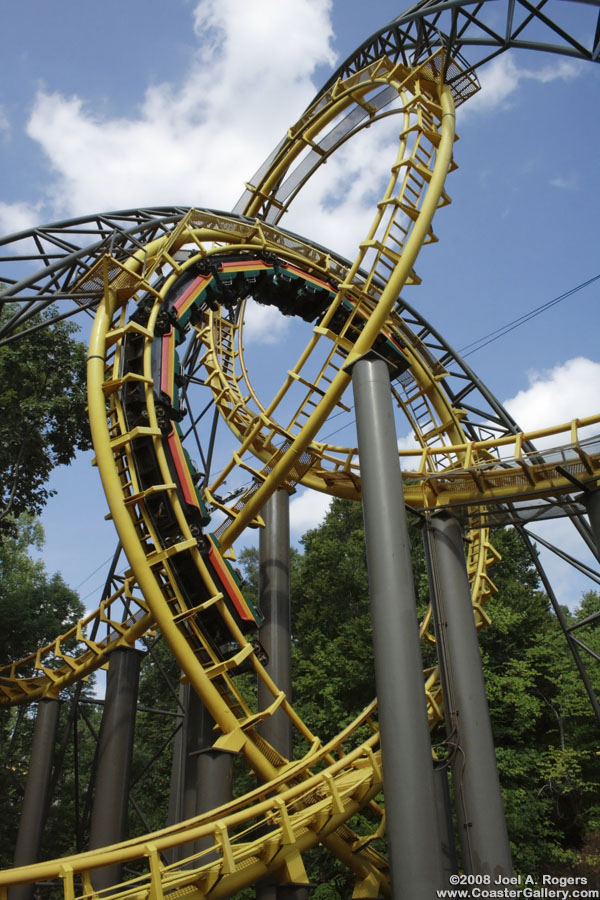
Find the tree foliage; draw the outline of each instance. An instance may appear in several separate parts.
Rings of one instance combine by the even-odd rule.
[[[322,526],[306,533],[302,540],[304,552],[298,557],[291,571],[292,592],[293,650],[293,701],[314,731],[324,740],[332,737],[353,719],[357,713],[374,698],[372,636],[368,602],[367,578],[361,507],[357,504],[334,501]]]
[[[0,539],[10,528],[10,523],[24,512],[39,513],[51,494],[47,486],[48,477],[56,465],[70,463],[77,449],[89,448],[89,431],[85,409],[85,348],[74,337],[78,327],[65,321],[42,328],[0,348],[0,391],[3,413],[0,423]],[[27,329],[40,325],[53,317],[55,311],[50,307],[27,322]],[[0,326],[14,314],[15,304],[6,304],[0,312]]]
[[[527,550],[515,529],[498,530],[492,538],[503,559],[490,571],[498,591],[487,603],[493,626],[480,631],[480,642],[504,799],[516,870],[529,873],[587,871],[598,835],[600,762],[597,755],[598,727],[563,636]],[[361,510],[358,504],[335,500],[323,524],[303,536],[303,552],[292,563],[294,705],[315,732],[327,739],[353,719],[375,694],[367,581]],[[411,526],[412,555],[416,591],[421,609],[428,596],[421,538],[417,527]],[[346,896],[336,865],[322,856],[317,880],[326,880],[334,896]],[[600,608],[600,598],[594,593],[586,595],[572,619],[582,618]],[[600,634],[589,629],[585,636],[592,647],[600,651]],[[431,664],[430,649],[423,647],[425,665]],[[596,677],[596,690],[600,692],[600,680]],[[444,726],[438,726],[441,740]]]
[[[600,770],[597,754],[598,723],[594,721],[589,701],[556,617],[551,613],[547,596],[540,590],[537,572],[515,530],[504,530],[496,533],[493,540],[503,556],[491,573],[499,592],[487,602],[493,626],[481,632],[480,638],[493,731],[515,865],[521,873],[568,872],[584,862],[586,841],[597,831],[600,802],[597,786]],[[584,617],[591,605],[598,604],[597,594],[584,600],[571,616],[573,621]],[[600,688],[597,665],[589,667],[597,692]],[[600,634],[589,634],[590,643],[600,649]]]
[[[31,554],[42,548],[44,539],[42,525],[27,515],[12,523],[12,534],[5,537],[0,547],[0,620],[3,626],[0,632],[0,665],[19,659],[31,653],[73,627],[83,614],[83,607],[77,594],[66,585],[59,573],[49,576],[42,560],[32,558]]]
[[[480,632],[480,643],[515,871],[534,875],[543,873],[587,875],[591,887],[600,868],[600,821],[598,729],[560,628],[539,583],[537,572],[515,530],[500,530],[492,537],[503,558],[490,570],[498,592],[487,601],[492,626]],[[375,695],[370,617],[361,509],[359,505],[336,499],[322,525],[303,536],[301,551],[291,553],[291,573],[293,628],[294,706],[313,731],[326,740],[351,721]],[[166,670],[173,685],[180,675],[163,642],[143,665],[140,698],[142,704],[170,712],[170,717],[141,713],[137,719],[133,797],[148,826],[161,827],[166,821],[176,701],[160,672]],[[328,853],[316,849],[308,860],[309,876],[318,887],[314,896],[329,900],[351,897],[354,882],[349,872]],[[73,748],[68,746],[59,794],[50,815],[66,829],[74,820],[77,788],[73,774]],[[420,532],[415,526],[411,531],[413,565],[420,609],[428,598]],[[244,551],[239,559],[247,578],[246,592],[257,600],[258,555],[255,549]],[[92,766],[95,745],[89,727],[80,721],[78,754],[83,766]],[[600,610],[600,595],[590,591],[569,616],[572,625]],[[30,522],[21,534],[20,552],[14,538],[15,565],[29,571],[22,557],[36,530]],[[26,763],[25,741],[22,755],[8,777],[17,797]],[[600,653],[600,633],[588,625],[576,632],[591,648]],[[373,826],[366,813],[350,823],[362,833]],[[132,810],[130,834],[145,832],[144,822]],[[47,856],[64,849],[56,835],[48,839]],[[90,725],[99,723],[100,711],[89,711]],[[245,770],[241,788],[251,788],[251,777]],[[444,741],[444,726],[439,726],[433,741]],[[600,680],[592,669],[595,687],[600,693]]]
[[[48,575],[43,561],[33,559],[31,554],[43,547],[43,530],[41,525],[30,517],[25,515],[13,523],[12,531],[0,545],[0,665],[25,657],[71,628],[83,614],[84,610],[77,594],[68,587],[59,574]],[[4,812],[0,818],[0,866],[10,866],[29,763],[29,754],[37,707],[4,710],[0,711],[0,743],[2,750],[0,761],[0,808]],[[51,806],[51,814],[74,822],[73,773],[72,747],[68,746],[60,777],[60,802]],[[59,840],[66,833],[50,825],[47,829],[48,842],[47,855],[71,852],[75,849],[72,827],[67,830],[65,843]],[[67,715],[66,708],[61,711],[62,729]]]

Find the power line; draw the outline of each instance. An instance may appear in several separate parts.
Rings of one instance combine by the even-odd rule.
[[[485,335],[462,348],[458,351],[465,357],[467,357],[514,330],[521,325],[573,295],[596,281],[600,278],[600,273],[584,282],[528,312],[516,319]],[[464,354],[465,349],[470,351]]]
[[[105,566],[109,562],[112,560],[114,554],[111,554],[108,558],[98,565],[96,569],[95,569],[74,588],[76,591]]]

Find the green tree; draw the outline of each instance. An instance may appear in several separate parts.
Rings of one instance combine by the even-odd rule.
[[[481,649],[508,824],[517,871],[535,874],[551,871],[567,873],[575,866],[592,866],[600,847],[597,784],[600,777],[600,762],[597,753],[597,727],[559,625],[540,586],[537,571],[516,530],[498,530],[492,538],[503,559],[489,571],[499,591],[487,601],[492,625],[480,632]],[[315,732],[325,739],[338,732],[375,694],[361,506],[336,499],[322,525],[303,536],[303,552],[292,561],[294,705]],[[318,854],[312,875],[333,897],[348,896],[349,886],[334,860]],[[428,597],[420,533],[411,525],[412,556],[420,609]],[[600,609],[600,597],[587,594],[574,617],[580,619]],[[250,581],[257,576],[256,553],[241,558]],[[600,633],[586,634],[586,640],[599,652]],[[425,665],[430,664],[430,648],[423,647]],[[441,740],[444,726],[438,726]]]
[[[355,717],[374,697],[372,633],[368,601],[368,588],[361,505],[350,501],[334,500],[321,527],[306,532],[302,539],[303,551],[292,568],[293,667],[294,704],[313,730],[324,740],[332,737]]]
[[[83,614],[84,608],[76,593],[67,586],[59,574],[49,576],[42,561],[32,559],[30,553],[43,547],[43,530],[41,525],[25,514],[13,526],[12,531],[0,545],[0,665],[22,658],[70,629]],[[0,710],[0,743],[3,749],[0,765],[0,808],[4,812],[0,819],[0,866],[11,865],[29,759],[36,706]],[[64,827],[65,822],[72,823],[74,818],[73,796],[64,784],[72,781],[72,749],[69,749],[61,777],[61,789],[50,813],[56,817],[56,824],[47,828],[48,856],[75,849],[73,843],[60,843],[67,829],[72,842],[71,825]],[[55,827],[58,820],[64,824],[62,828]]]
[[[176,695],[179,689],[180,669],[166,642],[149,637],[144,643],[153,649],[143,659],[140,673],[139,704],[148,709],[158,710],[162,712],[137,712],[132,773],[132,785],[131,794],[135,803],[130,805],[129,835],[141,834],[148,830],[146,825],[155,830],[166,825],[171,776],[172,757],[175,740],[174,733],[179,721],[175,715],[179,710]]]
[[[60,322],[40,329],[0,348],[0,393],[3,413],[0,422],[0,538],[10,530],[11,522],[24,512],[39,513],[52,492],[45,485],[55,465],[70,463],[77,449],[89,448],[89,431],[85,409],[85,348],[74,337],[78,327],[69,322]],[[48,321],[56,312],[50,307],[27,322],[27,329]],[[7,303],[0,311],[0,325],[4,325],[14,313],[16,305]]]
[[[29,320],[18,332],[37,329],[0,348],[0,394],[3,414],[0,423],[0,618],[0,666],[23,657],[70,629],[83,614],[83,606],[58,573],[49,577],[43,562],[30,556],[43,546],[43,529],[31,516],[40,511],[52,493],[45,484],[54,466],[71,462],[77,449],[86,449],[90,444],[85,404],[85,347],[73,337],[79,328],[64,322],[46,325],[56,312],[51,307]],[[35,718],[34,710],[4,710],[0,716],[0,738],[8,750],[2,757],[0,842],[3,866],[10,864],[29,757],[29,746]],[[51,815],[59,817],[47,830],[50,841],[48,855],[58,855],[74,848],[74,843],[56,841],[75,830],[56,825],[74,820],[74,799],[64,785],[73,777],[64,774],[72,769],[72,750],[65,747],[67,758],[61,774],[57,774],[61,787],[59,800],[51,807]],[[6,302],[0,310],[0,326],[4,326],[18,306]]]
[[[490,572],[499,591],[487,601],[492,624],[479,635],[515,870],[528,873],[582,874],[593,880],[600,868],[600,799],[597,786],[600,778],[597,731],[583,687],[527,551],[514,530],[499,530],[492,538],[504,557]],[[361,506],[336,499],[322,525],[303,536],[302,552],[292,553],[291,568],[293,625],[294,705],[312,729],[324,739],[334,735],[372,699],[375,692]],[[170,774],[170,736],[176,719],[144,712],[137,723],[133,794],[150,828],[165,824]],[[27,555],[39,531],[31,521],[21,521],[18,535],[6,541],[0,560],[8,559],[5,570],[15,598],[25,582],[23,593],[39,598],[38,586],[52,580]],[[72,836],[75,811],[74,748],[70,743],[51,815],[51,835],[46,852],[48,856],[75,850]],[[162,642],[142,667],[141,703],[173,713],[177,705],[160,672],[164,668],[175,683],[180,673]],[[310,878],[320,886],[315,896],[335,900],[352,896],[352,876],[329,853],[316,849],[307,862]],[[10,790],[6,808],[17,805],[27,761],[26,735],[33,722],[26,716],[22,739],[3,780]],[[413,563],[420,606],[427,598],[420,533],[411,529]],[[38,619],[35,632],[53,637],[74,616],[58,604],[51,620]],[[250,596],[257,597],[258,551],[246,550],[240,557],[248,582],[245,589]],[[600,595],[590,591],[569,618],[572,625],[600,611]],[[81,769],[92,766],[93,740],[85,724],[80,722],[78,754]],[[596,653],[600,653],[600,631],[589,624],[576,632]],[[350,824],[361,833],[370,827],[366,817],[358,817]],[[16,826],[9,816],[0,827],[0,840]],[[145,828],[132,812],[131,833],[140,833]],[[100,713],[89,711],[88,719],[97,727]],[[600,692],[600,677],[592,668],[595,688]],[[28,620],[22,630],[30,631]]]
[[[503,529],[493,534],[493,542],[503,556],[490,572],[498,590],[486,605],[493,624],[479,633],[493,732],[516,871],[538,874],[550,872],[572,873],[587,839],[597,831],[599,762],[597,755],[597,724],[557,619],[550,610],[548,597],[540,589],[538,574],[526,548],[515,529]],[[586,615],[595,602],[590,597],[573,616],[573,621]]]
[[[12,523],[12,534],[5,537],[0,547],[0,617],[3,627],[0,633],[0,665],[23,657],[73,627],[83,614],[84,608],[77,594],[66,585],[60,574],[49,576],[42,560],[33,560],[30,554],[43,546],[44,537],[42,525],[27,515]]]

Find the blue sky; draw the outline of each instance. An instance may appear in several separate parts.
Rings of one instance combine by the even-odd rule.
[[[137,205],[180,204],[231,209],[254,171],[340,61],[365,38],[404,9],[387,0],[365,4],[356,0],[252,0],[168,0],[105,0],[104,4],[24,1],[3,6],[3,52],[0,58],[0,233],[76,215]],[[457,349],[599,273],[597,207],[600,186],[598,106],[600,67],[522,51],[505,55],[480,72],[483,92],[459,110],[455,157],[460,168],[446,182],[453,204],[439,213],[434,226],[440,242],[424,250],[416,267],[424,282],[404,294]],[[600,358],[597,335],[599,282],[468,359],[472,366],[526,430],[594,413],[600,409]],[[373,213],[373,180],[382,176],[393,159],[393,145],[387,132],[328,164],[328,182],[306,191],[283,224],[351,257]],[[112,530],[87,459],[57,474],[54,482],[60,492],[45,514],[48,568],[61,570],[71,585],[78,586],[112,552]],[[289,367],[285,322],[253,337],[255,357],[264,356],[266,338],[279,337],[267,350],[273,366]],[[317,522],[324,509],[323,498],[299,496],[294,499],[294,534]],[[587,584],[549,560],[549,568],[563,602],[573,603]],[[564,522],[553,527],[552,538],[573,552],[580,551]],[[575,31],[586,11],[569,4]],[[98,575],[81,585],[82,596],[102,580]]]

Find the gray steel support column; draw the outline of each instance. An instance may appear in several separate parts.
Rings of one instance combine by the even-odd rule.
[[[278,490],[270,498],[261,512],[266,524],[260,533],[259,556],[259,605],[266,619],[260,631],[260,640],[269,658],[267,670],[274,682],[291,701],[291,641],[289,496],[286,490]],[[259,733],[280,753],[287,759],[292,759],[292,731],[290,719],[282,710],[277,710],[275,714],[261,722],[258,727]],[[273,702],[274,698],[260,679],[258,685],[258,709],[263,710]]]
[[[598,550],[600,553],[600,489],[598,488],[585,493],[582,497],[588,516],[592,533]]]
[[[173,825],[183,820],[182,811],[183,782],[185,767],[187,720],[187,715],[189,684],[181,683],[179,689],[179,722],[180,726],[174,738],[168,810],[167,817],[167,825]]]
[[[185,770],[187,719],[187,714],[189,684],[181,683],[179,687],[179,711],[180,717],[179,722],[180,726],[174,738],[167,820],[167,826],[173,825],[183,820],[182,808],[183,798],[183,782]],[[165,857],[169,865],[175,863],[180,857],[177,846],[165,852]]]
[[[305,884],[285,883],[277,886],[277,892],[276,894],[277,900],[308,900],[311,888],[315,885]]]
[[[186,748],[187,752],[186,767],[183,785],[183,818],[187,819],[225,804],[232,799],[232,763],[233,755],[227,751],[214,750],[212,745],[218,736],[214,729],[214,721],[195,692],[190,688],[189,692],[187,734]]]
[[[29,865],[39,861],[43,830],[49,806],[52,769],[60,706],[59,699],[49,698],[39,701],[34,729],[30,760],[14,856],[14,867]],[[19,885],[9,889],[9,900],[29,900],[33,897],[34,885]]]
[[[132,759],[140,664],[143,653],[132,648],[122,647],[110,652],[105,699],[99,737],[97,763],[89,842],[90,850],[122,841],[127,837],[128,798]],[[121,880],[121,866],[113,865],[96,870],[92,875],[93,886],[98,890],[109,887]]]
[[[186,685],[186,718],[183,735],[185,759],[181,782],[181,820],[186,820],[226,804],[232,799],[233,787],[233,754],[228,751],[214,749],[212,745],[218,735],[214,729],[214,721],[191,686]],[[180,847],[179,859],[199,852],[213,843],[207,839]]]
[[[444,871],[447,883],[450,875],[458,873],[458,863],[452,813],[452,809],[447,768],[443,765],[435,765],[434,770],[434,781],[438,824],[441,840],[442,855]]]
[[[269,658],[267,671],[277,686],[285,692],[287,699],[291,700],[292,685],[291,678],[291,640],[289,492],[280,489],[270,497],[262,511],[265,527],[260,531],[259,548],[259,605],[266,619],[259,633],[260,641]],[[274,715],[259,723],[257,730],[285,759],[291,759],[293,735],[289,717],[281,710],[277,710]],[[255,894],[257,900],[278,900],[281,891],[288,891],[284,896],[303,900],[303,894],[296,895],[295,885],[277,885],[275,881],[268,879],[256,885]],[[259,678],[258,685],[258,711],[267,708],[275,698]]]
[[[424,689],[412,565],[388,369],[385,361],[366,357],[355,363],[352,372],[360,462],[367,559],[385,791],[386,823],[390,857],[393,897],[397,900],[433,900],[437,889],[445,887],[436,811],[433,765]]]
[[[259,900],[278,900],[278,886],[273,875],[269,878],[257,883],[255,889],[255,897]]]
[[[444,705],[449,738],[455,746],[452,768],[462,855],[462,867],[465,873],[495,876],[512,874],[512,862],[501,793],[478,641],[464,554],[460,524],[453,515],[443,512],[433,516],[426,528],[427,554],[430,571],[430,592],[434,608],[436,636],[444,695]]]

